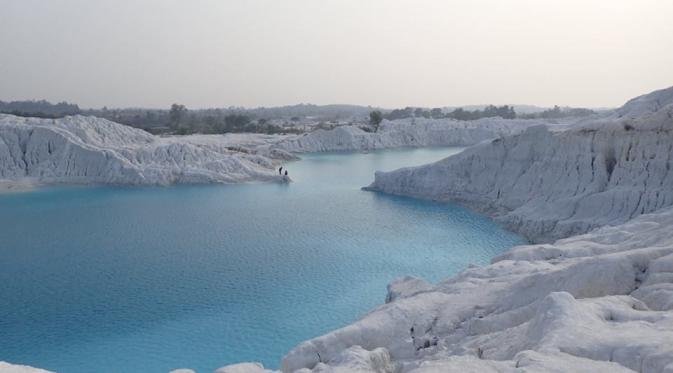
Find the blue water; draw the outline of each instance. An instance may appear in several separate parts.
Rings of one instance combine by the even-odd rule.
[[[0,195],[0,359],[62,372],[164,372],[186,366],[205,373],[227,364],[242,361],[258,361],[276,369],[283,354],[299,342],[350,323],[384,300],[386,283],[399,275],[413,274],[437,282],[473,263],[481,264],[523,239],[458,206],[384,195],[359,190],[372,181],[374,171],[432,162],[460,150],[447,148],[385,151],[366,154],[334,154],[304,155],[303,160],[286,165],[295,182],[289,185],[267,184],[154,188],[51,188],[28,193]]]

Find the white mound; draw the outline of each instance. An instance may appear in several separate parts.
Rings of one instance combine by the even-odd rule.
[[[619,109],[616,111],[618,118],[635,118],[659,111],[665,107],[673,104],[673,87],[659,90],[643,95],[637,97],[630,100]]]
[[[252,134],[203,135],[158,137],[137,129],[95,117],[75,116],[58,119],[25,118],[0,114],[0,191],[26,190],[37,184],[69,183],[84,184],[148,184],[165,185],[177,183],[232,183],[252,181],[283,181],[274,170],[283,161],[297,159],[292,153],[324,151],[357,151],[407,146],[466,146],[497,137],[517,133],[539,122],[527,120],[506,120],[495,118],[464,122],[449,120],[415,119],[383,123],[378,133],[368,133],[355,126],[343,126],[329,131],[319,130],[309,134],[288,136]]]
[[[16,365],[10,364],[6,362],[0,361],[0,373],[54,373],[49,371],[48,371],[23,365]]]
[[[641,214],[651,212],[673,204],[673,119],[669,118],[670,105],[661,110],[633,120],[614,122],[602,122],[587,126],[552,132],[543,126],[530,127],[523,134],[503,138],[468,149],[461,153],[432,164],[376,174],[374,183],[367,188],[393,194],[408,195],[431,199],[457,201],[491,215],[510,229],[522,233],[534,242],[544,242],[587,232],[602,225],[623,223]]]
[[[497,217],[511,228],[542,242],[574,235],[551,244],[519,246],[493,260],[491,265],[469,269],[435,286],[413,277],[400,278],[389,285],[387,303],[346,327],[300,344],[283,359],[283,371],[323,372],[351,370],[342,357],[358,350],[357,356],[366,356],[368,352],[391,358],[382,364],[359,365],[358,372],[673,372],[673,206],[673,146],[673,105],[664,102],[671,89],[630,101],[618,112],[630,114],[616,120],[617,113],[598,121],[553,132],[542,126],[527,129],[523,134],[496,139],[430,165],[377,174],[371,189],[392,193],[463,202]]]
[[[310,367],[315,372],[326,372],[325,364],[338,370],[351,350],[377,352],[377,362],[356,371],[365,372],[608,372],[673,372],[673,208],[659,212],[641,216],[623,225],[603,228],[588,234],[559,241],[552,245],[534,245],[517,247],[497,259],[489,266],[468,269],[455,277],[430,288],[424,283],[410,277],[406,292],[396,294],[393,302],[381,306],[353,324],[299,345],[283,359],[283,371],[288,372]],[[410,291],[415,284],[418,291]]]
[[[264,369],[262,365],[258,363],[240,363],[223,367],[216,370],[212,373],[270,373],[271,371]]]
[[[512,134],[519,133],[528,127],[541,123],[535,120],[507,120],[499,118],[486,118],[475,121],[457,121],[449,119],[427,119],[417,118],[413,120],[383,121],[378,132],[374,133],[367,132],[355,126],[344,126],[329,130],[317,130],[313,132],[289,138],[280,142],[277,146],[288,151],[295,152],[354,151],[360,151],[410,146],[416,147],[425,146],[467,146],[476,144],[482,141]]]
[[[133,128],[95,117],[76,116],[57,119],[24,118],[8,115],[0,115],[0,179],[20,181],[31,180],[41,183],[73,183],[152,184],[163,185],[177,183],[232,183],[236,182],[281,180],[274,170],[279,160],[294,158],[290,154],[278,149],[271,151],[266,148],[247,148],[234,143],[245,140],[239,136],[191,136],[171,138],[161,138]]]

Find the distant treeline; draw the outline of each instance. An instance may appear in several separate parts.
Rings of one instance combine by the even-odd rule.
[[[425,109],[408,107],[403,109],[396,109],[384,114],[384,118],[391,120],[408,118],[413,117],[432,118],[434,119],[449,118],[457,120],[473,120],[490,117],[501,117],[505,119],[515,119],[517,115],[513,107],[508,105],[499,106],[489,105],[482,110],[466,110],[462,108],[457,108],[449,112],[445,113],[442,108]]]
[[[339,124],[365,121],[371,109],[367,107],[348,105],[319,105],[303,104],[271,108],[257,108],[249,109],[237,107],[206,109],[189,109],[183,105],[175,103],[168,110],[127,108],[123,109],[93,109],[82,111],[86,115],[93,115],[138,128],[144,129],[152,133],[166,133],[187,134],[196,133],[213,134],[247,132],[272,134],[281,133],[296,133],[303,132],[302,124],[308,123],[322,127],[328,128]]]
[[[420,108],[407,107],[403,109],[395,109],[382,115],[386,119],[391,120],[409,118],[431,118],[435,119],[448,118],[459,120],[476,120],[481,118],[498,117],[505,119],[512,119],[516,118],[527,119],[554,119],[574,117],[582,117],[596,114],[596,112],[590,109],[565,107],[554,106],[553,108],[534,113],[517,114],[513,106],[507,105],[499,106],[489,105],[481,109],[469,110],[462,108],[456,108],[449,111],[446,111],[441,108],[426,109]]]
[[[207,134],[236,133],[241,132],[264,133],[268,134],[301,132],[290,125],[286,126],[270,123],[269,119],[256,117],[243,109],[207,109],[191,110],[180,104],[173,104],[169,110],[149,109],[92,109],[83,111],[82,114],[96,116],[134,127],[143,129],[149,132],[157,134],[165,133],[184,134],[200,133]],[[287,122],[291,124],[300,119],[294,117]]]
[[[53,104],[44,100],[0,102],[0,112],[27,117],[57,118],[77,114],[96,116],[141,129],[157,134],[162,133],[188,134],[195,133],[215,134],[235,132],[274,133],[295,133],[304,131],[303,125],[309,125],[315,128],[330,128],[344,124],[372,124],[371,113],[377,113],[378,124],[382,118],[390,120],[409,118],[449,118],[457,120],[473,120],[490,117],[501,117],[505,119],[523,118],[530,119],[551,119],[567,117],[577,117],[595,114],[593,110],[578,108],[562,108],[558,106],[540,112],[517,115],[513,106],[507,105],[499,106],[491,105],[471,110],[460,108],[450,109],[434,108],[430,109],[409,107],[389,111],[354,105],[319,105],[303,104],[271,108],[259,108],[249,109],[237,107],[191,110],[180,104],[173,104],[169,109],[148,109],[134,108],[112,109],[106,108],[81,110],[78,105],[65,102]]]
[[[583,117],[592,115],[597,113],[593,110],[582,108],[572,108],[568,107],[562,108],[558,106],[554,106],[553,108],[549,109],[536,113],[523,114],[518,117],[528,119],[536,119],[540,118],[545,119],[554,119],[572,117]]]
[[[53,104],[45,100],[41,100],[37,101],[33,100],[28,100],[26,101],[18,101],[6,102],[0,101],[0,112],[19,116],[49,118],[57,118],[69,115],[80,114],[80,108],[75,104],[64,102]]]
[[[238,107],[188,110],[184,105],[176,104],[167,109],[117,108],[86,109],[82,110],[76,105],[65,102],[54,104],[44,100],[30,100],[26,101],[0,102],[0,112],[25,117],[57,118],[79,114],[99,117],[155,133],[177,133],[181,134],[200,133],[254,132],[259,133],[289,133],[302,132],[300,124],[305,123],[317,124],[321,128],[330,128],[340,124],[366,121],[371,108],[353,105],[323,105],[303,104],[269,108],[264,107],[249,109]]]

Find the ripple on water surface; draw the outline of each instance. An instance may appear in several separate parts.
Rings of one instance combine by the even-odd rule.
[[[473,263],[486,264],[491,257],[524,240],[484,218],[452,204],[440,204],[361,191],[359,187],[370,184],[375,170],[389,170],[438,160],[461,149],[409,149],[361,154],[311,154],[286,166],[295,182],[289,185],[268,184],[156,188],[53,188],[22,194],[0,195],[0,285],[0,359],[63,372],[162,372],[185,366],[207,373],[222,365],[242,361],[259,361],[275,369],[282,355],[299,342],[350,323],[385,299],[385,285],[396,276],[412,274],[437,282]]]

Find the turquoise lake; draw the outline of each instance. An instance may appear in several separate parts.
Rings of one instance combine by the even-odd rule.
[[[391,196],[359,190],[372,182],[374,172],[432,162],[462,150],[457,148],[391,150],[364,154],[304,154],[302,160],[285,164],[294,182],[288,185],[262,184],[127,188],[121,187],[53,187],[26,193],[0,195],[0,360],[62,372],[162,372],[185,367],[204,373],[234,362],[259,361],[269,368],[278,368],[282,356],[298,343],[350,323],[385,300],[387,283],[398,276],[417,275],[435,283],[473,264],[486,264],[495,255],[525,241],[486,218],[455,205]]]

